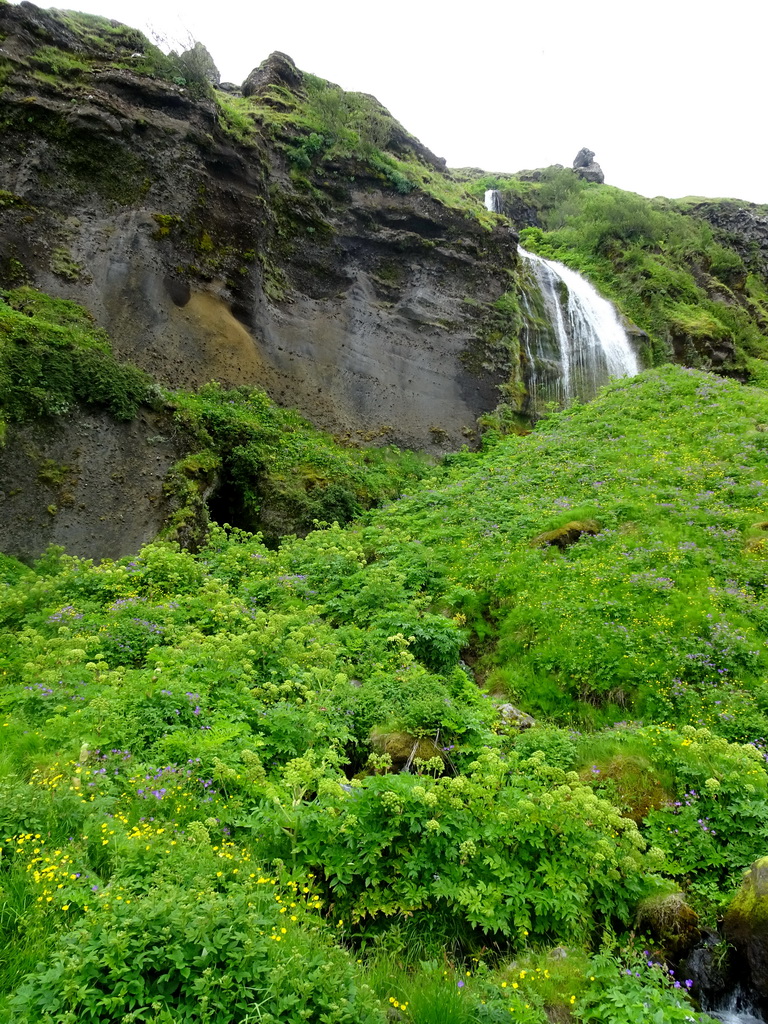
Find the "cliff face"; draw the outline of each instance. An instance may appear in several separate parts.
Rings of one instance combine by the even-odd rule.
[[[68,553],[89,557],[113,557],[134,552],[157,536],[169,509],[162,485],[168,472],[183,450],[169,432],[170,419],[146,410],[129,423],[119,423],[106,413],[87,413],[65,421],[33,423],[15,427],[0,451],[0,551],[29,559],[37,556],[51,544],[62,545]]]
[[[438,161],[369,98],[358,105],[375,125],[378,145],[336,155],[328,151],[331,135],[312,132],[304,77],[284,57],[267,62],[250,86],[250,100],[221,93],[172,73],[138,33],[101,20],[42,12],[27,3],[0,9],[3,147],[0,151],[0,171],[6,190],[0,199],[0,285],[26,283],[85,304],[112,336],[117,356],[133,360],[164,383],[190,387],[211,380],[262,385],[277,401],[300,409],[319,425],[354,436],[380,437],[414,447],[455,448],[474,435],[476,417],[496,405],[500,375],[477,358],[485,310],[506,288],[505,268],[515,265],[515,235],[483,215],[482,208],[447,203],[391,169],[398,158],[433,182],[445,176]],[[326,150],[321,161],[311,151],[318,137]],[[314,87],[322,100],[345,94]]]

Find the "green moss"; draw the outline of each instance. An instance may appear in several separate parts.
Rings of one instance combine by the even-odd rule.
[[[168,237],[182,227],[183,223],[182,218],[177,215],[173,215],[157,213],[153,213],[152,215],[158,226],[153,232],[152,237],[156,240],[160,240]]]
[[[287,281],[281,268],[264,253],[260,251],[258,258],[262,268],[262,286],[268,299],[273,302],[281,302],[286,298],[287,290]]]
[[[51,269],[56,275],[73,282],[80,280],[84,270],[83,266],[74,259],[67,249],[60,247],[56,247],[51,254]]]
[[[195,239],[194,246],[197,251],[202,254],[207,254],[212,252],[215,247],[213,239],[207,230],[203,229],[197,238]]]
[[[210,523],[206,498],[221,468],[221,458],[211,449],[204,449],[186,455],[174,465],[167,475],[164,484],[164,491],[170,505],[170,509],[161,536],[174,539],[190,550],[197,550],[204,542]]]
[[[553,546],[563,549],[575,543],[584,535],[593,536],[600,532],[600,526],[593,520],[571,520],[558,528],[538,534],[530,542],[531,547],[542,547]]]
[[[75,79],[80,77],[89,70],[91,65],[69,53],[52,46],[44,46],[37,50],[31,57],[31,61],[34,66],[58,78]]]
[[[0,209],[12,207],[22,209],[30,209],[30,204],[21,197],[10,191],[0,189]]]
[[[760,932],[764,933],[768,927],[768,890],[765,885],[768,877],[768,855],[757,859],[746,874],[744,880],[729,907],[725,919],[726,934],[730,937],[734,932],[741,934]]]
[[[29,275],[23,263],[16,255],[13,247],[9,247],[10,250],[0,256],[0,279],[10,286],[19,286],[27,283],[29,279]]]
[[[28,288],[0,293],[0,409],[3,419],[20,421],[63,414],[77,404],[107,409],[118,419],[131,419],[148,395],[149,378],[135,367],[117,362],[112,355],[106,334],[95,326],[89,314],[76,304],[51,298]]]
[[[0,57],[0,87],[1,89],[14,72],[16,68],[16,65],[7,59]]]
[[[38,481],[43,484],[53,489],[58,489],[62,487],[72,472],[72,468],[67,465],[58,463],[54,460],[50,459],[44,459],[41,463],[38,469]]]
[[[259,129],[256,122],[253,105],[249,100],[242,97],[236,97],[216,89],[215,94],[218,116],[218,122],[223,131],[241,145],[251,146],[255,144],[259,136]]]
[[[672,329],[695,338],[718,340],[729,336],[728,328],[711,313],[698,306],[678,303],[669,307],[668,316],[668,323]]]

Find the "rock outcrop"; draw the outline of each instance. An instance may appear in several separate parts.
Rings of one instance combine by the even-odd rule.
[[[482,325],[491,305],[508,287],[507,269],[516,262],[515,233],[501,225],[489,230],[479,215],[450,206],[400,177],[391,159],[407,157],[432,173],[443,164],[372,101],[365,102],[391,162],[377,165],[354,153],[313,161],[305,128],[286,126],[283,109],[301,101],[303,75],[286,55],[273,54],[248,79],[243,90],[253,101],[246,117],[226,107],[227,93],[214,95],[201,76],[194,89],[162,71],[163,54],[154,54],[159,70],[145,71],[152,49],[134,30],[117,28],[110,36],[120,47],[103,60],[66,14],[48,14],[26,4],[0,7],[5,86],[3,95],[4,139],[0,164],[4,191],[0,207],[0,287],[26,283],[87,306],[110,333],[117,356],[136,362],[165,384],[193,387],[215,378],[226,385],[261,385],[279,402],[299,409],[318,425],[355,439],[388,441],[439,452],[473,442],[478,415],[495,407],[505,374],[483,356]],[[61,48],[66,75],[38,74],[41,41]]]
[[[650,934],[661,946],[667,956],[676,961],[683,959],[700,940],[702,935],[697,914],[687,902],[683,892],[674,892],[644,900],[638,908],[636,924],[641,932]]]
[[[745,876],[741,887],[728,908],[723,921],[724,934],[748,967],[750,976],[749,981],[764,1003],[768,1006],[768,855],[755,861]]]
[[[183,66],[187,69],[191,79],[195,81],[204,80],[216,87],[220,86],[221,77],[217,67],[209,51],[201,42],[197,41],[192,47],[184,51],[179,58]]]
[[[576,174],[587,181],[601,184],[604,183],[604,174],[599,164],[594,161],[594,152],[584,146],[576,156],[573,162],[573,168]]]
[[[157,536],[169,509],[163,487],[169,469],[183,452],[169,416],[145,410],[130,423],[120,423],[106,413],[93,413],[12,427],[0,449],[0,552],[31,560],[52,544],[64,546],[69,554],[92,558],[115,557],[133,552]]]
[[[248,75],[241,88],[242,95],[248,97],[264,93],[270,86],[280,86],[293,90],[302,89],[303,77],[302,73],[287,54],[275,51]]]
[[[707,221],[715,230],[716,235],[725,243],[735,250],[746,264],[763,277],[768,277],[768,206],[757,207],[734,200],[703,200],[692,206],[691,211],[694,215]]]
[[[530,547],[539,547],[554,546],[563,549],[575,543],[584,535],[597,535],[600,531],[600,525],[592,520],[573,520],[554,530],[544,532],[531,539]]]

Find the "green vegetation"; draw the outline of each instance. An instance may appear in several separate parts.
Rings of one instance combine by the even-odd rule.
[[[280,409],[258,388],[243,387],[227,390],[212,382],[195,392],[162,392],[168,415],[173,415],[174,429],[185,436],[189,452],[173,469],[165,486],[174,506],[166,534],[193,546],[200,543],[210,519],[203,496],[216,480],[215,513],[224,521],[253,530],[261,528],[272,542],[285,533],[307,533],[316,521],[345,523],[383,500],[398,497],[405,485],[422,477],[430,470],[427,459],[392,447],[365,449],[339,443],[292,411]],[[97,327],[90,313],[74,303],[53,298],[26,286],[0,293],[0,424],[59,416],[83,407],[106,409],[119,420],[132,420],[141,404],[158,400],[161,391],[142,370],[114,359],[107,334]],[[156,214],[160,234],[176,229],[178,218]]]
[[[419,189],[449,208],[459,210],[490,230],[499,219],[486,211],[481,201],[447,171],[437,169],[425,158],[423,149],[375,98],[362,93],[346,92],[337,86],[310,74],[303,74],[303,87],[295,91],[275,85],[248,99],[216,91],[220,126],[239,143],[255,145],[260,134],[264,133],[284,152],[293,169],[295,184],[309,186],[308,173],[314,170],[321,178],[326,164],[334,165],[340,160],[348,164],[350,172],[378,178],[383,185],[401,194]]]
[[[159,541],[130,558],[94,565],[52,549],[30,568],[2,559],[0,724],[3,736],[0,983],[9,995],[5,1020],[17,1022],[107,1021],[124,1012],[152,1024],[174,1020],[383,1022],[389,1010],[414,1023],[517,1020],[625,1021],[703,1021],[666,968],[657,940],[630,936],[639,905],[682,890],[704,921],[713,921],[768,838],[766,663],[764,476],[768,399],[764,392],[694,370],[669,367],[612,384],[594,403],[552,416],[526,437],[491,438],[481,454],[459,454],[400,499],[344,529],[335,524],[269,548],[259,535],[214,526],[196,555]],[[204,475],[231,457],[233,477],[260,444],[259,473],[287,472],[311,457],[334,478],[354,465],[300,422],[253,392],[209,389],[175,398],[177,423],[211,445],[187,457],[188,473]],[[520,733],[495,708],[510,699],[542,723]],[[574,522],[591,524],[564,547],[543,544],[542,536]],[[82,330],[82,313],[72,306],[70,331]]]
[[[613,1024],[705,1024],[677,970],[678,945],[654,925],[654,907],[684,908],[689,927],[715,924],[768,839],[768,530],[765,471],[768,448],[768,392],[694,369],[667,366],[610,384],[593,403],[552,415],[528,433],[518,419],[521,327],[545,311],[522,298],[526,280],[517,268],[468,359],[509,369],[504,405],[487,417],[483,452],[449,455],[439,467],[393,448],[366,450],[332,439],[252,387],[167,391],[113,356],[109,340],[81,307],[20,287],[0,293],[0,427],[97,408],[128,421],[147,403],[184,452],[165,482],[172,509],[163,537],[129,557],[94,564],[52,547],[31,566],[0,554],[0,1022],[11,1024],[177,1024],[386,1024],[498,1024],[503,1020]],[[725,367],[765,387],[768,293],[758,265],[694,215],[698,204],[645,199],[550,168],[533,181],[467,171],[449,175],[372,99],[307,75],[297,92],[274,86],[247,100],[216,91],[220,128],[255,157],[264,138],[281,150],[300,198],[270,195],[278,248],[297,233],[330,234],[327,204],[344,198],[350,179],[404,195],[417,190],[492,229],[500,220],[482,208],[482,191],[492,186],[538,219],[523,244],[585,272],[649,335],[654,358]],[[58,12],[83,52],[41,47],[30,60],[41,83],[78,82],[97,59],[208,94],[204,48],[166,57],[137,32],[103,18]],[[144,164],[107,138],[94,139],[62,118],[35,107],[34,127],[60,146],[60,168],[73,189],[91,188],[114,203],[132,202],[148,188]],[[157,212],[153,236],[160,245],[182,240],[201,267],[221,269],[237,252],[197,218]],[[285,294],[276,253],[248,242],[239,267],[261,260],[270,298]],[[65,486],[72,468],[41,457],[37,480],[55,492]],[[72,281],[82,270],[61,245],[51,252],[50,270]],[[24,146],[22,114],[5,121],[9,144]],[[0,190],[0,207],[24,207],[20,197]],[[395,263],[379,275],[397,282]]]
[[[260,388],[244,387],[226,390],[212,382],[195,393],[177,391],[168,396],[175,410],[175,421],[193,441],[195,452],[176,466],[167,486],[178,504],[169,527],[174,535],[204,528],[208,521],[199,483],[211,481],[215,473],[219,481],[218,499],[213,499],[218,519],[251,530],[261,529],[271,541],[286,533],[307,533],[316,521],[346,523],[373,505],[398,496],[405,485],[427,474],[429,465],[423,457],[391,447],[362,449],[355,446],[343,446],[315,428],[295,412],[277,407]]]
[[[192,96],[198,97],[209,95],[211,90],[206,75],[210,58],[199,42],[181,55],[175,51],[166,54],[140,31],[118,22],[101,16],[72,11],[53,11],[47,12],[76,36],[80,49],[76,56],[52,47],[44,47],[37,51],[33,59],[39,67],[58,76],[75,78],[91,68],[93,62],[109,61],[112,67],[128,68],[138,74],[169,81],[187,88]]]
[[[27,287],[22,287],[0,293],[0,422],[21,421],[40,416],[54,416],[66,413],[80,403],[86,406],[106,408],[118,419],[129,420],[134,417],[140,404],[148,399],[150,380],[143,372],[132,366],[120,363],[113,357],[107,335],[97,328],[90,314],[74,303],[53,298]]]

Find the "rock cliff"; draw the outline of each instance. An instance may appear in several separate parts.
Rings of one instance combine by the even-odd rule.
[[[274,55],[247,79],[242,97],[212,90],[210,58],[195,49],[174,64],[134,31],[100,19],[49,11],[27,4],[0,7],[0,75],[3,81],[0,222],[0,286],[26,283],[85,304],[112,336],[118,356],[134,361],[163,383],[193,387],[214,378],[226,384],[257,383],[279,402],[302,410],[318,424],[340,433],[435,449],[456,448],[474,435],[477,416],[497,404],[500,375],[476,358],[485,310],[507,287],[505,269],[515,264],[515,236],[448,178],[439,160],[402,129],[374,99],[350,95],[300,72],[285,55]]]

